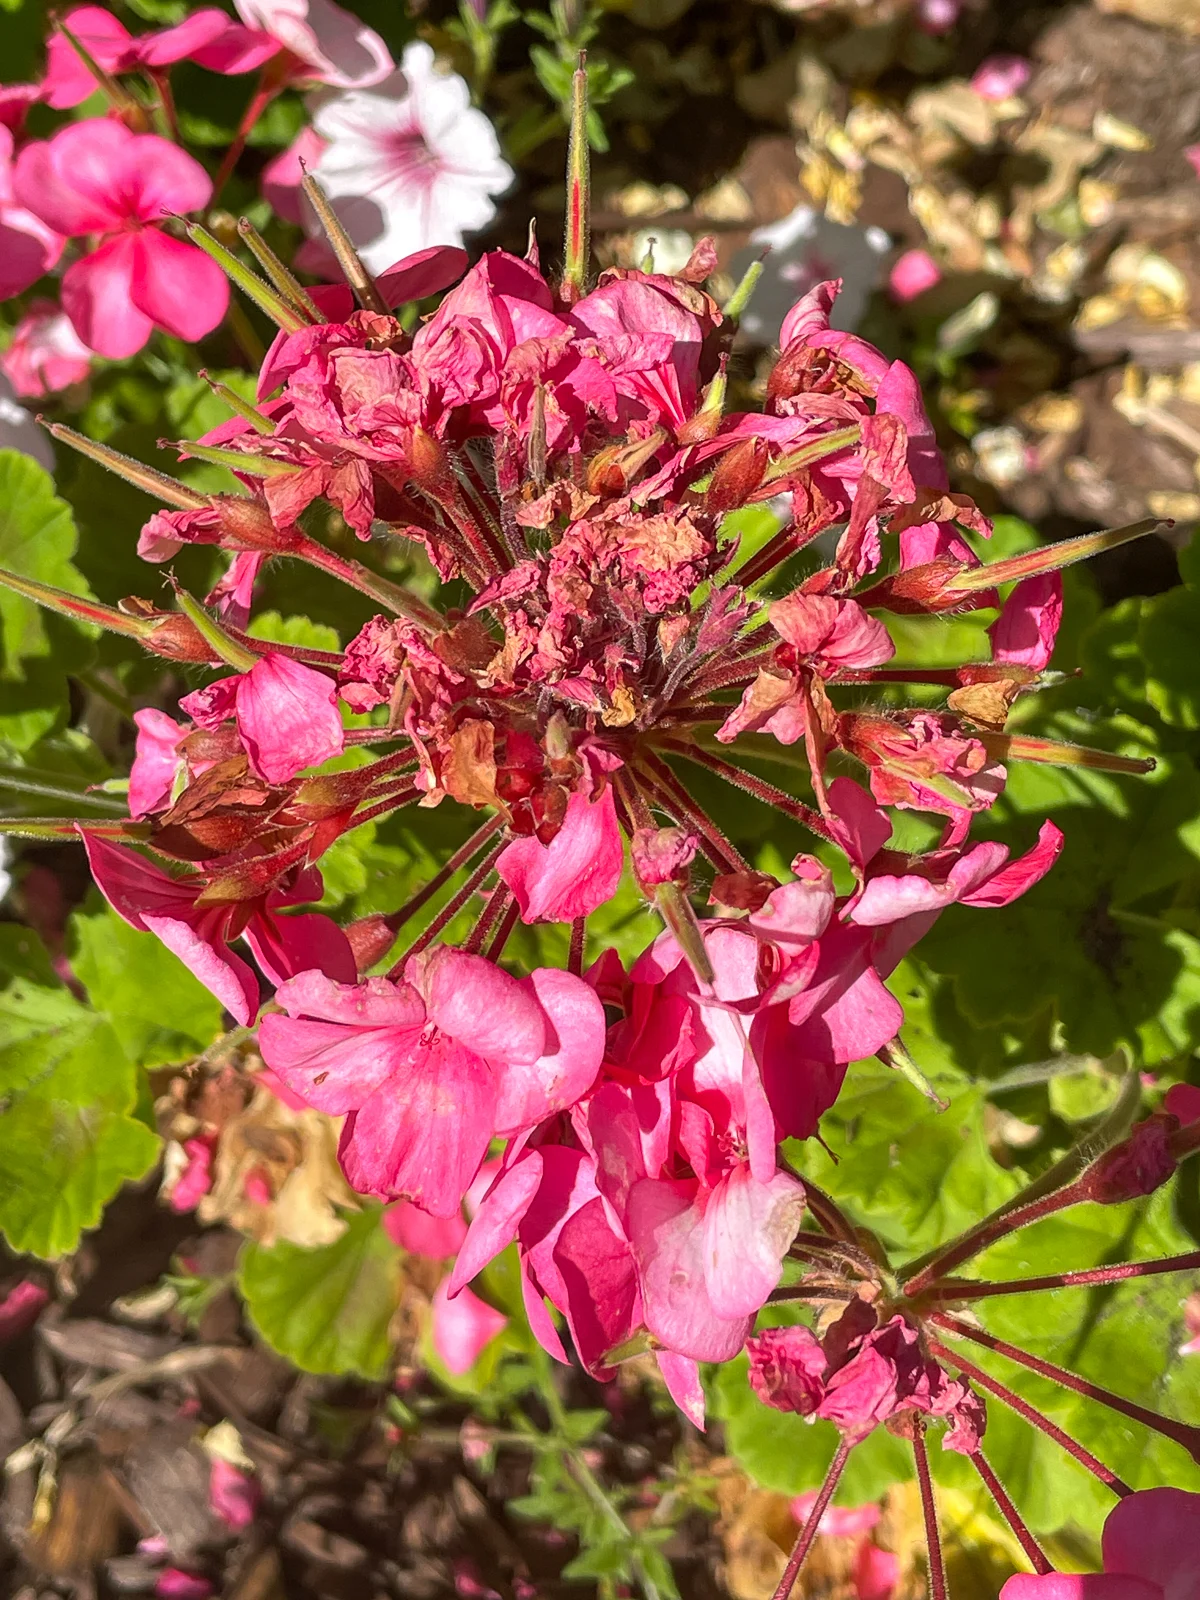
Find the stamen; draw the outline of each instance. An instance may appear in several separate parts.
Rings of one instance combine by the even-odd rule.
[[[817,1535],[821,1520],[831,1501],[853,1446],[842,1437],[835,1453],[818,1496],[799,1534],[772,1600],[789,1600],[799,1573]]]

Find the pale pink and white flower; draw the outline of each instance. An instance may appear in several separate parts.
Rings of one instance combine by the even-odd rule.
[[[328,145],[314,171],[371,271],[383,271],[402,257],[433,245],[461,245],[465,235],[485,228],[495,215],[494,199],[513,182],[513,171],[503,159],[494,129],[484,113],[471,107],[468,86],[460,76],[438,69],[432,49],[422,42],[407,46],[400,70],[372,88],[360,88],[324,101],[314,115],[313,128]]]
[[[79,338],[69,318],[53,302],[39,299],[33,302],[14,330],[10,345],[0,358],[0,368],[8,378],[17,394],[23,397],[40,398],[85,380],[89,375],[92,353]]]
[[[308,75],[335,88],[360,89],[382,82],[394,69],[394,62],[382,38],[358,18],[330,0],[234,0],[239,15],[247,26],[268,34],[312,71]]]

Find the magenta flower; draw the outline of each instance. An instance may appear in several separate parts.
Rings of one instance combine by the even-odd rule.
[[[941,269],[927,251],[920,249],[912,249],[902,253],[893,264],[888,275],[888,288],[893,298],[901,304],[915,299],[941,281],[942,277]]]
[[[344,729],[336,707],[337,690],[330,677],[277,652],[269,651],[247,672],[217,680],[185,697],[179,704],[199,727],[215,729],[232,716],[254,772],[270,784],[286,783],[306,767],[316,765],[343,751]]]
[[[1012,663],[1038,671],[1048,666],[1062,617],[1063,601],[1061,573],[1052,572],[1027,578],[1016,586],[1006,602],[1000,616],[989,629],[994,660]]]
[[[7,299],[26,290],[57,263],[65,244],[62,233],[49,226],[38,213],[24,205],[15,192],[14,182],[16,175],[13,164],[14,135],[8,127],[0,123],[0,299]],[[40,392],[19,387],[18,378],[7,373],[19,393],[35,393]],[[18,376],[24,375],[18,364]]]
[[[574,791],[568,801],[561,825],[547,846],[533,836],[512,841],[499,856],[495,867],[517,899],[523,922],[571,921],[592,911],[612,897],[619,883],[623,862],[622,845],[611,785],[606,783],[596,798],[590,797],[585,786]]]
[[[51,301],[39,299],[32,303],[13,331],[12,340],[0,359],[0,369],[10,381],[17,396],[40,398],[86,380],[90,372],[92,353],[78,337],[68,317]]]
[[[996,54],[986,58],[971,77],[971,85],[983,97],[991,101],[1002,102],[1020,94],[1032,75],[1032,64],[1025,58],[1011,54]]]
[[[1172,1488],[1156,1488],[1132,1494],[1118,1501],[1105,1522],[1102,1543],[1104,1574],[1075,1576],[1053,1572],[1009,1578],[1001,1592],[1001,1600],[1191,1600],[1200,1590],[1200,1495]]]
[[[172,878],[133,851],[85,833],[84,840],[94,880],[115,911],[134,928],[155,933],[241,1024],[249,1024],[259,1011],[259,981],[249,963],[229,948],[229,941],[241,935],[271,982],[279,985],[298,972],[318,969],[343,982],[353,983],[357,970],[347,937],[330,918],[318,913],[279,915],[286,908],[321,898],[320,875],[312,870],[299,874],[290,888],[277,888],[242,899],[203,898],[208,885],[204,877]]]
[[[265,1061],[284,1083],[317,1109],[347,1117],[339,1153],[348,1176],[359,1191],[391,1198],[406,1196],[436,1217],[454,1217],[495,1133],[516,1133],[575,1101],[595,1077],[603,1051],[603,1013],[596,996],[579,978],[551,969],[537,969],[527,980],[516,980],[480,957],[443,948],[409,960],[402,981],[374,978],[353,988],[309,972],[278,988],[276,999],[289,1015],[265,1018],[260,1037]]]
[[[255,1477],[220,1457],[213,1457],[210,1468],[209,1497],[210,1510],[220,1519],[231,1533],[240,1533],[253,1523],[261,1498],[261,1489]]]
[[[450,1373],[459,1377],[471,1369],[489,1343],[507,1326],[508,1318],[484,1301],[470,1289],[465,1289],[452,1299],[447,1294],[447,1280],[443,1279],[435,1291],[431,1303],[431,1341],[435,1352]]]
[[[167,213],[200,210],[210,199],[212,185],[202,166],[175,145],[152,134],[135,134],[116,121],[95,119],[67,126],[49,140],[30,143],[19,153],[13,190],[19,201],[61,235],[101,235],[100,245],[68,268],[62,282],[62,305],[83,343],[110,359],[128,356],[142,348],[156,327],[192,342],[204,337],[220,323],[228,303],[228,282],[214,262],[196,247],[163,231]]]

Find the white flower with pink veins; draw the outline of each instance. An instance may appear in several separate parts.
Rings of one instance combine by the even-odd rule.
[[[433,245],[462,245],[464,235],[484,228],[496,214],[493,199],[512,183],[514,174],[502,157],[495,131],[485,115],[470,105],[468,86],[459,75],[438,69],[432,48],[418,41],[405,48],[401,69],[373,88],[342,93],[325,100],[314,113],[313,128],[328,145],[314,171],[371,271],[382,272],[406,255]]]

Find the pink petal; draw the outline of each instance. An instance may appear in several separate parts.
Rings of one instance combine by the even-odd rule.
[[[224,32],[209,43],[196,49],[192,57],[198,65],[224,75],[237,75],[254,71],[280,52],[279,42],[268,33],[240,26],[227,20],[227,25]]]
[[[307,1013],[303,1018],[270,1014],[261,1021],[259,1041],[265,1063],[285,1085],[315,1108],[336,1116],[359,1109],[390,1078],[411,1068],[425,1012],[413,990],[378,977],[353,986],[339,984],[316,972],[307,972],[278,987],[275,1000],[289,1011]]]
[[[411,1065],[387,1080],[344,1124],[339,1154],[348,1181],[357,1191],[387,1199],[408,1197],[435,1216],[446,1218],[456,1215],[487,1151],[494,1127],[495,1085],[493,1073],[483,1060],[441,1033],[413,1053]]]
[[[209,1507],[231,1532],[241,1532],[252,1524],[262,1494],[255,1479],[229,1462],[215,1457],[211,1463],[209,1490]]]
[[[640,1307],[636,1267],[628,1243],[614,1231],[599,1195],[573,1213],[563,1224],[553,1248],[553,1258],[566,1299],[555,1302],[567,1318],[575,1346],[585,1367],[592,1373],[604,1372],[604,1356],[631,1336],[639,1321]]]
[[[942,275],[940,268],[927,251],[913,248],[901,254],[892,266],[888,279],[888,287],[893,298],[902,304],[913,300],[941,281]]]
[[[1020,1574],[1007,1580],[1001,1591],[1000,1600],[1164,1600],[1161,1586],[1139,1578],[1110,1575],[1074,1575],[1051,1573],[1043,1575]]]
[[[96,885],[117,914],[135,928],[144,929],[143,915],[147,913],[176,917],[193,914],[198,880],[177,881],[131,849],[113,844],[80,829],[91,872]]]
[[[1106,1520],[1102,1540],[1105,1571],[1162,1586],[1163,1600],[1194,1600],[1200,1589],[1200,1495],[1173,1488],[1158,1488],[1135,1493],[1119,1501]]]
[[[137,244],[130,290],[136,307],[163,330],[189,342],[197,342],[215,329],[224,317],[229,301],[229,281],[212,259],[191,243],[177,239],[157,228],[148,228],[134,236]]]
[[[230,26],[230,20],[224,12],[212,7],[206,7],[193,12],[178,24],[143,36],[136,43],[136,52],[139,63],[148,67],[168,66],[194,55],[196,51],[220,37]]]
[[[474,1054],[496,1062],[529,1064],[537,1061],[547,1046],[546,1019],[534,993],[491,961],[441,945],[408,965],[404,977],[422,992],[430,1020]]]
[[[306,126],[288,148],[275,157],[263,168],[260,181],[264,197],[280,217],[297,224],[302,222],[301,187],[304,167],[314,168],[328,145],[311,126]],[[353,308],[347,305],[345,315]]]
[[[1064,836],[1054,823],[1047,819],[1041,826],[1036,844],[1023,856],[996,871],[978,887],[962,895],[962,904],[978,907],[998,907],[1008,905],[1042,879],[1054,864],[1063,849]]]
[[[603,1007],[595,991],[580,978],[562,970],[538,968],[522,984],[532,989],[549,1024],[543,1054],[529,1065],[511,1065],[502,1076],[496,1112],[497,1135],[511,1135],[573,1105],[593,1086],[602,1063],[605,1045],[605,1023]]]
[[[61,293],[63,308],[83,342],[99,354],[112,359],[123,359],[142,349],[153,332],[153,322],[132,303],[131,292],[138,250],[135,235],[118,234],[95,251],[72,264],[63,276]]]
[[[1062,577],[1060,571],[1025,578],[1014,588],[997,619],[988,629],[994,661],[1012,663],[1040,671],[1049,664],[1062,617],[1063,607]]]
[[[67,125],[46,142],[28,144],[22,151],[14,170],[14,199],[43,218],[57,232],[68,235],[107,231],[120,226],[130,215],[129,183],[132,148],[138,139],[121,123],[105,118],[95,118]]]
[[[435,1218],[408,1200],[401,1200],[384,1210],[383,1227],[395,1244],[409,1254],[437,1260],[451,1258],[457,1253],[466,1238],[467,1226],[461,1214],[447,1219]]]
[[[48,1289],[31,1279],[24,1279],[18,1283],[0,1299],[0,1344],[13,1340],[33,1326],[50,1299]]]
[[[1168,1090],[1164,1100],[1164,1110],[1178,1118],[1182,1126],[1187,1126],[1194,1122],[1200,1121],[1200,1088],[1187,1084],[1176,1084]]]
[[[14,207],[0,207],[0,298],[6,299],[22,293],[54,266],[63,249],[63,240],[31,213]]]
[[[254,772],[268,783],[285,783],[306,767],[317,765],[342,751],[345,733],[336,706],[336,685],[322,673],[275,652],[268,652],[239,680],[237,692],[237,724]]]
[[[986,99],[999,102],[1020,94],[1032,75],[1032,64],[1025,58],[1011,54],[996,54],[986,58],[976,70],[971,79],[971,86]]]
[[[193,1210],[210,1190],[213,1182],[212,1165],[215,1152],[215,1137],[197,1137],[183,1141],[182,1148],[188,1162],[171,1188],[168,1198],[169,1207],[177,1213],[183,1214]]]
[[[900,1565],[898,1556],[891,1552],[882,1550],[870,1540],[864,1540],[855,1559],[853,1576],[856,1600],[891,1600],[899,1585]]]
[[[201,164],[171,141],[152,134],[135,136],[127,149],[127,167],[136,177],[129,190],[129,215],[147,223],[162,223],[168,214],[201,211],[208,203],[212,194],[212,181]],[[196,250],[203,260],[211,260]]]
[[[634,1185],[629,1198],[627,1225],[641,1280],[646,1328],[671,1351],[701,1361],[723,1361],[731,1359],[743,1346],[751,1325],[749,1317],[723,1318],[716,1314],[705,1288],[703,1222],[687,1184],[645,1178]]]
[[[512,1167],[498,1178],[482,1201],[468,1229],[448,1283],[448,1294],[456,1294],[516,1237],[518,1227],[536,1195],[543,1176],[543,1160],[536,1150],[523,1154]]]
[[[353,986],[357,979],[357,964],[348,937],[332,918],[320,913],[276,915],[268,911],[254,914],[245,927],[244,936],[264,974],[272,984],[278,985],[302,973],[315,969],[336,982]]]
[[[128,798],[130,814],[139,819],[163,807],[170,798],[180,760],[175,748],[187,730],[168,715],[154,708],[146,708],[134,713],[134,721],[138,729],[135,758],[130,772]]]
[[[167,1567],[158,1575],[153,1594],[161,1600],[206,1600],[215,1593],[213,1585],[207,1578],[176,1567]]]
[[[126,70],[132,63],[132,37],[122,23],[110,12],[99,6],[81,6],[65,14],[64,20],[70,30],[101,68],[110,73]],[[52,109],[66,109],[81,103],[98,90],[97,81],[64,34],[55,30],[50,33],[47,43],[47,70],[42,86],[42,97]]]
[[[828,796],[833,815],[830,819],[839,842],[855,867],[861,870],[887,843],[892,831],[891,819],[875,803],[864,788],[848,777],[838,777],[829,785]]]
[[[461,248],[445,245],[435,245],[406,256],[376,278],[377,286],[389,307],[394,307],[430,296],[450,287],[464,274],[469,264],[468,253]]]
[[[470,1289],[464,1289],[452,1300],[447,1293],[447,1280],[443,1279],[432,1297],[432,1342],[435,1351],[448,1370],[455,1376],[461,1376],[471,1369],[488,1343],[507,1327],[508,1318],[485,1302]]]
[[[655,1355],[659,1369],[671,1398],[690,1421],[702,1432],[705,1428],[705,1396],[698,1365],[695,1361],[666,1350],[656,1350]]]
[[[702,1242],[705,1282],[712,1307],[717,1316],[731,1319],[754,1316],[780,1281],[783,1258],[799,1229],[804,1207],[804,1191],[798,1180],[780,1171],[768,1182],[759,1182],[745,1165],[732,1168],[709,1196],[703,1215]]]
[[[328,0],[236,0],[238,13],[248,25],[269,33],[311,69],[314,77],[337,88],[362,88],[378,83],[394,70],[394,62],[382,39],[357,18]]]
[[[619,885],[624,857],[611,787],[607,784],[599,800],[592,802],[581,789],[571,794],[562,827],[548,847],[532,836],[512,841],[498,858],[496,870],[517,898],[523,922],[568,921],[591,913],[611,898]]]
[[[829,330],[829,315],[842,287],[842,279],[832,279],[818,284],[793,305],[785,317],[781,326],[779,341],[780,348],[785,351],[794,340]]]
[[[217,920],[227,914],[227,907],[220,912],[190,922],[164,915],[144,913],[142,919],[144,927],[157,935],[160,940],[222,1004],[241,1025],[249,1026],[257,1013],[259,1004],[259,980],[248,964],[227,947]]]

